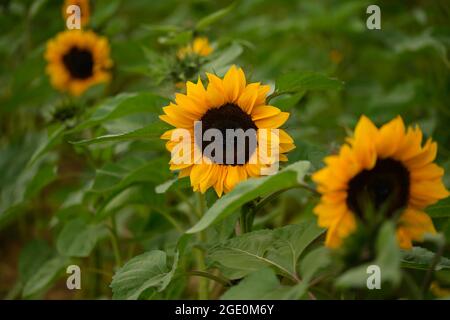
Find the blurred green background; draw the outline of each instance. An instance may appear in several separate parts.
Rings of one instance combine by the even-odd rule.
[[[151,92],[159,96],[151,101],[153,110],[163,107],[175,92],[173,66],[176,50],[190,41],[193,29],[202,18],[225,8],[221,18],[195,32],[208,37],[215,49],[211,59],[198,71],[222,71],[225,66],[234,63],[242,67],[250,79],[274,86],[276,79],[286,72],[316,72],[343,82],[339,90],[314,90],[275,98],[271,103],[292,113],[286,129],[294,137],[297,148],[289,157],[291,162],[303,159],[310,160],[315,168],[320,167],[323,156],[337,149],[363,113],[379,125],[400,114],[407,124],[419,124],[427,137],[433,137],[439,145],[437,162],[446,169],[445,184],[450,186],[450,107],[450,64],[448,53],[450,42],[450,3],[444,0],[428,1],[376,1],[381,9],[381,30],[368,30],[366,9],[373,1],[300,1],[285,0],[207,1],[199,0],[177,1],[170,0],[158,1],[131,0],[92,1],[90,28],[109,39],[114,66],[112,83],[97,86],[75,101],[52,88],[45,72],[44,52],[47,41],[65,28],[60,1],[26,1],[3,0],[0,4],[0,268],[0,297],[17,297],[24,273],[18,260],[25,245],[34,239],[43,239],[54,244],[62,226],[60,222],[78,215],[89,215],[90,210],[117,205],[107,210],[119,212],[118,221],[128,221],[122,232],[122,238],[129,238],[127,232],[139,237],[137,247],[152,248],[170,244],[176,233],[165,220],[148,212],[145,208],[160,205],[170,211],[177,203],[176,198],[154,195],[154,187],[172,176],[165,164],[169,159],[162,142],[157,139],[102,145],[74,145],[69,142],[133,130],[154,120],[138,114],[122,119],[107,119],[89,126],[91,132],[69,131],[92,118],[93,107],[120,93]],[[101,197],[108,192],[117,195],[115,181],[110,178],[103,180],[99,168],[114,170],[119,165],[124,175],[136,168],[136,158],[152,162],[158,168],[158,180],[149,180],[128,190],[127,200],[112,204]],[[270,225],[278,226],[297,219],[296,211],[311,216],[311,205],[286,194],[283,204],[274,205],[281,213]],[[112,259],[108,243],[107,249],[88,256],[88,265]],[[83,297],[108,296],[107,284],[98,284]],[[72,297],[57,285],[45,297]],[[61,118],[61,110],[67,111],[67,105],[76,105],[75,115]],[[436,225],[450,234],[447,219],[436,219]],[[46,245],[35,243],[37,252],[50,252]],[[129,203],[137,206],[130,211]]]

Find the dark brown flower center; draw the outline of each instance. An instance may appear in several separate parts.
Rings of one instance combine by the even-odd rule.
[[[223,138],[222,152],[223,158],[222,164],[235,165],[241,165],[248,162],[249,159],[255,150],[256,146],[251,140],[256,141],[256,132],[257,128],[250,115],[246,113],[239,107],[233,104],[227,104],[217,108],[209,109],[201,118],[203,134],[210,129],[215,129],[219,130]],[[242,141],[236,137],[227,138],[227,129],[233,129],[231,130],[241,129],[247,133]],[[202,152],[204,152],[206,147],[215,141],[205,141],[203,138],[202,145]],[[227,143],[229,146],[228,150],[234,150],[234,153],[227,158]],[[244,163],[238,159],[245,159]],[[253,129],[255,131],[246,131],[249,129]],[[242,149],[242,143],[244,143],[244,147]],[[211,156],[215,156],[214,151]],[[227,159],[231,157],[231,162]]]
[[[377,211],[381,210],[388,216],[392,216],[397,210],[407,206],[410,184],[410,178],[409,171],[403,166],[401,162],[389,158],[378,160],[374,168],[370,170],[364,170],[350,180],[348,190],[347,204],[350,209],[360,217],[364,218],[365,209],[366,211],[369,205]]]
[[[85,79],[91,77],[93,74],[93,57],[91,52],[87,50],[78,48],[79,47],[72,47],[62,58],[63,62],[65,66],[69,72],[72,77],[78,79]]]

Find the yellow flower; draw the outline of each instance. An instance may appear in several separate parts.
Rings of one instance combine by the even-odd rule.
[[[327,228],[326,245],[330,247],[338,247],[344,239],[356,229],[357,219],[364,221],[364,201],[369,201],[375,209],[391,216],[399,211],[397,230],[397,238],[401,248],[407,249],[412,247],[412,241],[422,241],[424,233],[435,233],[435,229],[430,218],[422,209],[450,195],[442,181],[444,170],[433,162],[436,156],[437,144],[429,138],[422,147],[422,132],[418,127],[406,129],[400,115],[378,129],[367,117],[361,116],[354,133],[340,149],[339,154],[325,157],[326,167],[315,173],[312,178],[318,184],[318,190],[321,194],[321,200],[314,210],[318,217],[318,225]]]
[[[437,281],[434,281],[431,283],[430,290],[435,297],[442,298],[450,297],[450,289],[441,287]]]
[[[160,116],[162,120],[177,128],[182,128],[189,132],[190,136],[194,137],[194,122],[201,121],[203,132],[213,128],[225,137],[227,129],[242,129],[247,132],[253,132],[249,139],[255,139],[256,145],[252,148],[248,140],[240,146],[245,149],[244,161],[233,160],[227,161],[227,150],[225,139],[221,150],[223,158],[218,161],[205,154],[205,149],[213,143],[203,137],[199,139],[192,139],[184,142],[188,143],[191,151],[189,162],[180,164],[176,163],[173,151],[179,141],[174,133],[177,129],[170,130],[162,135],[162,139],[169,140],[166,145],[168,150],[172,152],[172,157],[170,163],[170,170],[179,170],[179,177],[189,176],[194,191],[206,192],[210,187],[214,188],[218,196],[230,191],[240,182],[250,177],[260,176],[262,171],[278,161],[288,161],[285,153],[295,148],[292,138],[283,130],[271,130],[276,133],[264,135],[266,131],[260,129],[277,129],[287,121],[290,113],[284,112],[273,106],[266,105],[266,97],[271,87],[257,83],[247,83],[243,70],[232,66],[222,79],[212,74],[206,73],[209,81],[206,90],[199,78],[196,84],[189,81],[186,84],[187,94],[176,94],[175,103],[171,103],[163,109],[165,114]],[[270,145],[280,148],[278,153],[272,153]],[[236,143],[234,151],[229,154],[236,155]]]
[[[187,55],[191,55],[193,54],[204,57],[209,55],[212,53],[213,49],[210,45],[208,38],[204,37],[196,37],[192,43],[186,46],[179,49],[177,55],[179,59],[184,59]]]
[[[62,91],[67,91],[76,96],[80,95],[91,86],[103,82],[109,81],[111,76],[108,70],[112,65],[112,61],[110,58],[110,50],[107,38],[101,37],[90,31],[84,31],[74,30],[59,33],[55,38],[48,41],[45,56],[47,63],[46,71],[50,76],[52,85],[56,88]]]
[[[90,12],[90,5],[89,0],[65,0],[63,5],[62,8],[62,14],[65,21],[69,16],[66,11],[68,6],[72,5],[76,5],[80,7],[80,11],[81,25],[84,26],[89,22]]]

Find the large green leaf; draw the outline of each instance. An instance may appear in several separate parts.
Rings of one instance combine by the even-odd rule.
[[[272,267],[279,273],[289,277],[294,281],[298,281],[297,268],[298,258],[307,246],[321,235],[324,230],[318,227],[315,220],[309,220],[297,225],[290,225],[274,230],[263,230],[251,232],[228,240],[217,245],[208,250],[208,257],[220,267],[224,267],[224,271],[229,277],[234,279],[243,277],[263,267]]]
[[[106,123],[106,122],[132,115],[141,114],[154,114],[153,119],[158,119],[158,115],[162,113],[162,107],[167,104],[168,100],[159,96],[146,92],[142,92],[138,93],[123,93],[111,98],[107,99],[98,106],[85,121],[81,123],[69,132],[76,132],[87,128]]]
[[[329,249],[325,247],[320,247],[306,254],[300,264],[300,272],[303,282],[307,282],[311,281],[314,276],[322,269],[327,268],[332,262]]]
[[[264,268],[250,274],[246,277],[237,285],[231,288],[221,296],[221,300],[261,300],[280,299],[284,299],[286,294],[290,289],[290,287],[281,285],[274,271],[269,268]]]
[[[167,166],[167,161],[161,159],[157,159],[149,161],[138,157],[128,157],[116,163],[111,163],[107,164],[96,172],[96,176],[91,191],[104,193],[105,192],[115,192],[126,188],[134,184],[146,182],[151,182],[157,185],[169,178],[170,176],[169,170],[161,170],[162,167]]]
[[[315,275],[321,270],[328,267],[331,263],[330,251],[325,247],[320,247],[314,250],[313,250],[303,257],[300,263],[300,274],[302,278],[300,283],[292,287],[289,291],[285,293],[284,298],[287,299],[300,299],[304,298],[308,291],[310,283]]]
[[[287,73],[279,77],[276,81],[276,89],[278,93],[289,92],[289,93],[309,91],[310,90],[337,90],[342,88],[343,83],[335,78],[331,78],[321,74],[312,72],[306,72],[294,71],[296,72]]]
[[[142,139],[146,140],[153,139],[159,139],[162,134],[166,130],[170,129],[169,126],[164,123],[160,122],[156,122],[152,124],[135,130],[133,130],[119,133],[102,135],[94,138],[71,142],[72,144],[77,145],[89,145],[98,143],[113,142],[118,142],[122,141]]]
[[[66,266],[68,262],[67,258],[58,256],[48,260],[40,266],[24,285],[23,294],[24,298],[29,298],[41,293],[51,285],[59,277],[63,270]]]
[[[178,253],[175,257],[175,260],[172,269],[169,269],[167,265],[167,254],[163,251],[157,250],[153,250],[135,257],[126,263],[114,276],[110,286],[113,291],[113,299],[124,299],[131,300],[138,299],[141,294],[146,290],[152,288],[158,291],[163,291],[170,281],[176,268],[178,261]]]
[[[410,250],[401,250],[401,262],[403,267],[415,269],[428,270],[432,264],[435,256],[435,253],[431,251],[421,247],[414,247]],[[435,270],[450,269],[450,259],[442,256],[436,266]]]
[[[2,173],[2,179],[0,179],[0,226],[2,226],[16,217],[22,212],[31,198],[35,196],[46,186],[56,178],[56,169],[53,163],[54,158],[50,155],[43,157],[36,161],[31,165],[27,166],[27,162],[38,144],[42,142],[43,138],[41,134],[30,134],[23,139],[4,148],[0,149],[0,170]]]
[[[188,230],[187,233],[195,233],[203,230],[211,225],[220,221],[234,212],[246,203],[259,197],[263,197],[275,192],[302,184],[305,175],[310,167],[310,163],[306,161],[299,161],[285,168],[273,175],[261,178],[254,179],[250,179],[239,184],[230,192],[214,203],[214,204],[205,214],[198,223]]]
[[[56,247],[61,255],[72,257],[85,257],[89,256],[98,241],[107,234],[107,228],[103,225],[88,224],[82,219],[75,219],[66,223],[57,238]]]

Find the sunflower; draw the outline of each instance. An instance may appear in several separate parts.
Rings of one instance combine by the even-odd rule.
[[[56,88],[62,91],[67,91],[76,96],[80,95],[91,86],[103,82],[109,81],[111,76],[108,70],[112,65],[112,61],[110,58],[110,51],[108,42],[106,38],[98,36],[94,33],[90,31],[73,30],[61,32],[53,39],[48,42],[45,54],[45,58],[48,62],[46,70],[50,77],[52,85]]]
[[[192,42],[192,43],[186,46],[179,49],[177,53],[178,58],[182,60],[187,56],[189,55],[193,55],[193,54],[198,56],[205,57],[209,55],[213,52],[213,49],[210,44],[208,38],[204,37],[196,37]]]
[[[203,193],[212,186],[219,197],[224,193],[229,192],[241,181],[262,175],[262,171],[275,162],[288,160],[285,153],[295,148],[292,138],[282,129],[274,130],[276,134],[270,135],[259,134],[266,131],[260,129],[277,129],[287,121],[290,113],[284,112],[273,106],[266,105],[266,97],[271,87],[257,83],[251,83],[247,84],[245,75],[242,69],[232,66],[222,79],[213,74],[206,73],[209,82],[206,90],[199,78],[196,84],[190,81],[186,82],[187,94],[176,94],[175,102],[163,108],[165,114],[160,116],[162,120],[175,127],[184,129],[194,136],[194,122],[201,121],[203,132],[209,129],[217,129],[225,137],[227,129],[242,129],[243,131],[254,132],[253,138],[258,142],[252,147],[248,140],[245,140],[245,152],[242,156],[243,161],[239,161],[236,156],[230,161],[218,161],[205,154],[205,149],[212,143],[203,138],[186,141],[192,151],[190,155],[192,161],[180,164],[176,163],[173,151],[176,144],[180,142],[174,133],[178,129],[173,129],[164,133],[161,138],[168,141],[166,145],[168,150],[172,152],[172,157],[170,163],[170,170],[179,170],[179,177],[189,176],[193,190]],[[272,143],[279,147],[279,153],[270,153],[267,146]],[[223,142],[223,159],[227,159],[227,148]],[[238,152],[235,145],[235,156]]]
[[[433,281],[430,286],[430,290],[435,297],[442,298],[446,298],[450,297],[450,288],[446,287],[441,287],[437,281]]]
[[[318,217],[318,224],[328,229],[326,237],[326,246],[339,247],[343,239],[355,230],[358,222],[364,223],[367,218],[367,203],[379,214],[389,217],[398,217],[396,233],[400,247],[405,249],[412,248],[412,241],[422,241],[424,233],[436,233],[430,217],[424,212],[424,208],[450,195],[442,181],[444,170],[432,162],[436,158],[437,144],[429,139],[422,146],[422,132],[417,126],[406,130],[402,118],[398,116],[378,129],[367,117],[362,116],[355,129],[354,135],[340,149],[339,154],[325,157],[326,166],[313,175],[313,179],[316,183],[321,194],[321,200],[314,210]]]
[[[62,13],[64,20],[65,18],[66,21],[69,16],[67,12],[67,8],[71,5],[77,5],[80,9],[80,11],[81,25],[84,26],[88,24],[90,16],[90,5],[89,0],[65,0],[63,5],[62,8]]]

